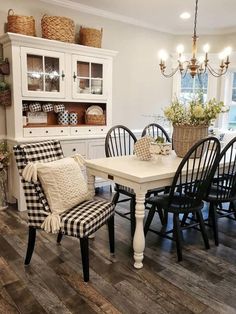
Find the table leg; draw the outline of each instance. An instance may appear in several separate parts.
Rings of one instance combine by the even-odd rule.
[[[144,204],[145,200],[145,193],[136,193],[136,205],[135,209],[136,225],[133,242],[134,256],[134,261],[135,259],[134,266],[135,268],[139,269],[143,267],[143,262],[142,264],[143,258],[143,254],[145,246],[145,241],[143,223],[144,218],[145,214],[144,210],[145,208]]]
[[[95,177],[87,172],[87,176],[88,190],[91,193],[92,199],[95,195]]]

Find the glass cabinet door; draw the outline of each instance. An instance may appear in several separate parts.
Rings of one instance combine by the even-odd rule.
[[[38,95],[42,97],[63,97],[64,93],[64,77],[65,75],[63,70],[64,61],[63,54],[51,52],[51,56],[48,51],[37,50],[22,48],[22,69],[23,95],[27,96],[34,95]]]
[[[73,77],[74,81],[73,96],[76,98],[82,98],[86,97],[91,96],[91,98],[104,98],[106,94],[104,90],[105,84],[104,85],[105,79],[105,74],[106,66],[104,62],[99,60],[99,61],[91,58],[87,61],[85,57],[78,60],[78,56],[74,56],[74,72]]]

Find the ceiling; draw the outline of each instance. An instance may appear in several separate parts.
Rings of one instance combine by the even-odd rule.
[[[49,0],[40,0],[46,2],[53,2],[58,5],[75,9],[79,11],[120,21],[152,29],[166,32],[174,34],[189,34],[193,32],[193,20],[195,4],[195,0]],[[199,0],[198,7],[197,34],[222,34],[231,33],[236,31],[236,0]],[[179,15],[185,11],[189,11],[192,17],[188,20],[180,20]]]

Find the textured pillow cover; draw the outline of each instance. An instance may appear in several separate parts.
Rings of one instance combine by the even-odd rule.
[[[60,214],[75,206],[84,201],[91,199],[91,195],[88,191],[88,188],[79,164],[72,158],[69,157],[46,163],[41,163],[37,165],[37,174],[42,186],[50,208],[52,213]]]

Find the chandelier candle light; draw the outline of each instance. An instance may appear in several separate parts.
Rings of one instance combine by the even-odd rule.
[[[208,44],[204,45],[203,49],[205,53],[205,57],[197,58],[197,41],[198,37],[196,33],[197,25],[198,0],[196,0],[195,11],[194,24],[194,28],[192,40],[192,57],[189,61],[185,61],[184,55],[183,54],[184,50],[184,46],[180,44],[177,48],[178,58],[177,62],[179,62],[177,66],[171,73],[167,74],[165,73],[166,67],[166,61],[168,57],[167,51],[162,50],[159,52],[160,62],[160,68],[161,72],[164,76],[168,78],[173,76],[179,70],[182,76],[184,76],[188,73],[194,78],[195,74],[199,75],[203,74],[207,71],[215,77],[219,77],[223,75],[227,72],[229,64],[229,56],[231,52],[231,47],[225,48],[219,55],[221,62],[218,70],[213,69],[213,67],[209,64],[208,53],[210,48]]]

